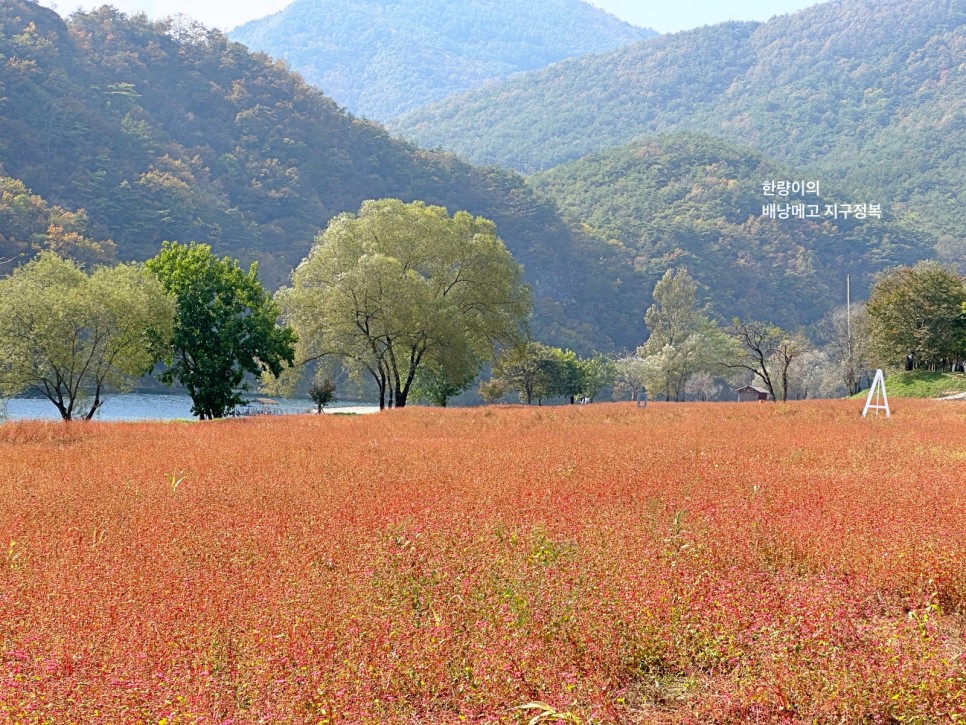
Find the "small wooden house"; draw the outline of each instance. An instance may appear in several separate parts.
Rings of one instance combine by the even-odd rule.
[[[768,391],[749,385],[736,390],[739,402],[746,402],[767,401],[769,397]]]

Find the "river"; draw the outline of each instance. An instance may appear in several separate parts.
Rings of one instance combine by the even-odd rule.
[[[192,419],[190,396],[181,394],[130,393],[108,395],[94,419],[104,421],[159,420]],[[49,400],[37,398],[15,398],[7,401],[7,419],[12,420],[39,419],[60,419],[60,413]],[[308,399],[276,399],[277,405],[263,406],[266,411],[288,414],[315,413],[315,405]],[[337,401],[326,406],[325,413],[369,413],[378,411],[378,406],[358,401]]]

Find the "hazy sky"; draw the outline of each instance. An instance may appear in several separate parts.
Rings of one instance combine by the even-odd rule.
[[[765,20],[774,15],[783,14],[816,4],[817,0],[737,0],[589,0],[594,4],[631,23],[652,28],[660,32],[674,32],[732,19],[745,20]],[[79,7],[88,8],[108,3],[129,14],[144,11],[151,19],[181,13],[201,21],[208,26],[228,30],[249,20],[263,17],[285,7],[292,0],[42,0],[42,4],[56,8],[60,14],[66,16]]]
[[[819,0],[744,0],[587,0],[592,4],[604,9],[630,23],[652,28],[662,33],[674,32],[730,20],[766,20],[773,16],[785,14],[817,4]]]

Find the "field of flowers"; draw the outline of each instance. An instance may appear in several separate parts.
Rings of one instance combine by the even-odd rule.
[[[369,416],[272,417],[198,423],[8,423],[0,433],[0,723],[384,723],[623,723],[966,723],[966,404],[902,400],[891,419],[861,419],[856,401],[780,405],[666,404],[448,410],[408,409]]]

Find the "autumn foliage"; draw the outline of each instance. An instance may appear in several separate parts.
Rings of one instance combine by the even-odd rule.
[[[855,401],[777,405],[600,405],[546,408],[406,409],[369,416],[270,417],[197,423],[7,423],[0,434],[0,723],[524,723],[541,713],[582,723],[943,723],[966,719],[966,409],[959,403],[902,402],[891,419],[861,419]],[[536,701],[548,709],[516,709]]]

